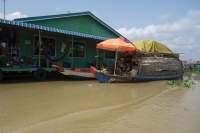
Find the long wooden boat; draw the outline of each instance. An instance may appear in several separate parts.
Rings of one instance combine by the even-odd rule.
[[[85,71],[78,71],[71,69],[64,69],[64,71],[60,73],[64,74],[63,75],[76,77],[85,78],[94,78],[95,80],[95,76],[92,72],[88,71],[87,72]]]
[[[66,76],[72,77],[83,78],[95,79],[95,75],[93,71],[93,69],[89,68],[77,68],[71,69],[73,68],[67,68],[61,67],[57,65],[55,65],[51,66],[57,69],[57,71]]]
[[[179,59],[175,58],[157,57],[142,57],[139,62],[139,63],[136,70],[135,68],[136,73],[134,76],[130,74],[126,74],[125,76],[108,74],[105,74],[101,72],[100,71],[96,72],[96,79],[100,81],[101,83],[116,82],[131,82],[138,81],[157,80],[174,79],[178,79],[182,78],[183,74],[183,70],[182,63]]]

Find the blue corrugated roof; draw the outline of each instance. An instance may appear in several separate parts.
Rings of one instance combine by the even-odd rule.
[[[76,36],[86,38],[101,40],[105,40],[108,39],[108,38],[97,36],[83,33],[70,31],[65,30],[57,28],[44,26],[33,24],[27,23],[16,21],[12,21],[8,20],[0,19],[0,24],[4,24],[14,26],[25,28],[29,29],[38,30],[49,32],[60,33],[62,34]]]

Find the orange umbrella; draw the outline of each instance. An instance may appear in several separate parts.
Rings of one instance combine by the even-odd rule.
[[[115,51],[120,52],[136,52],[137,50],[136,48],[132,43],[128,42],[123,38],[117,38],[113,39],[109,39],[102,42],[98,43],[96,47],[99,49],[108,50],[108,51],[112,51],[117,52]]]
[[[114,72],[114,76],[116,73],[117,62],[118,54],[116,53],[121,52],[136,52],[138,51],[134,45],[129,41],[124,38],[120,37],[120,38],[113,39],[109,39],[102,42],[98,43],[96,47],[99,49],[107,50],[110,51],[114,51],[115,53],[115,61]]]

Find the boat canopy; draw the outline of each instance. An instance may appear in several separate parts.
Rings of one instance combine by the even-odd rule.
[[[158,53],[169,54],[173,54],[173,52],[165,45],[157,41],[153,40],[138,40],[140,41],[135,41],[134,43],[137,49],[141,51],[141,52],[148,53]]]

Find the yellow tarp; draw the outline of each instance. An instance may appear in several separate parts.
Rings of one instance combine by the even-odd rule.
[[[173,53],[168,47],[161,43],[157,41],[151,40],[141,40],[133,42],[137,49],[138,49],[143,52],[148,53],[164,53],[169,54]]]

